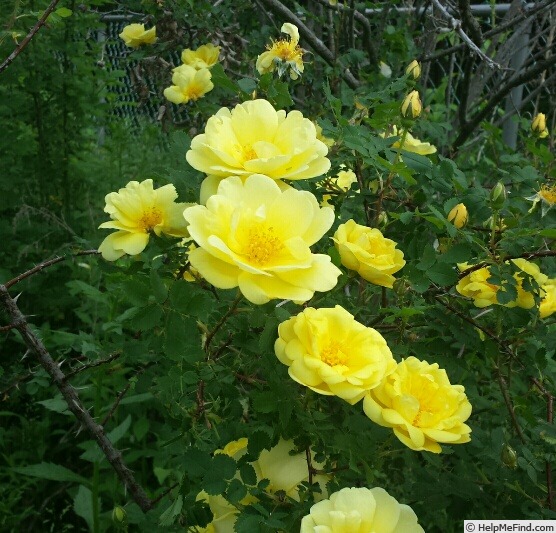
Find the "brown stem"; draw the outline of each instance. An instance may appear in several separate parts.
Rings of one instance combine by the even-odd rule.
[[[507,383],[505,379],[502,375],[500,370],[498,368],[497,375],[499,384],[502,395],[510,416],[515,429],[522,443],[525,444],[525,438],[522,431],[517,419],[509,393]]]
[[[100,366],[109,363],[114,360],[121,356],[121,352],[115,352],[105,359],[101,359],[85,365],[69,372],[65,375],[65,379],[68,380],[74,376],[86,370]]]
[[[4,61],[0,66],[0,73],[6,69],[23,50],[28,44],[34,36],[45,23],[47,18],[57,5],[60,0],[52,0],[52,1],[36,24],[30,31],[27,35],[19,44],[15,49]]]
[[[313,485],[313,475],[315,471],[315,470],[312,464],[311,453],[310,448],[311,447],[307,446],[305,451],[306,455],[306,459],[308,468],[308,479],[309,485]]]
[[[5,288],[8,289],[15,284],[32,275],[50,266],[65,260],[70,257],[74,257],[90,255],[97,255],[99,254],[98,250],[84,250],[86,251],[77,252],[70,255],[64,256],[59,256],[49,260],[43,262],[29,270],[8,281],[4,285]]]
[[[216,334],[224,324],[229,317],[235,310],[239,304],[242,298],[242,294],[240,292],[233,302],[231,306],[216,325],[213,329],[207,336],[204,348],[206,352],[207,351],[213,339]]]
[[[50,376],[66,401],[68,408],[89,432],[96,442],[140,508],[146,512],[154,506],[143,489],[135,479],[130,469],[124,464],[121,452],[115,448],[106,435],[103,427],[94,420],[87,409],[85,409],[75,389],[67,382],[66,377],[40,340],[33,332],[28,325],[16,302],[11,297],[5,285],[0,284],[0,299],[14,323],[21,323],[17,328],[28,348],[35,353],[40,363]]]

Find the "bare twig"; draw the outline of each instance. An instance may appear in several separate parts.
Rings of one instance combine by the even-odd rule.
[[[67,382],[66,377],[37,336],[33,333],[16,303],[11,297],[5,285],[0,284],[0,299],[14,323],[21,323],[17,328],[28,348],[35,353],[40,363],[50,376],[56,386],[60,391],[67,404],[68,408],[89,432],[97,443],[107,459],[131,494],[134,500],[145,513],[152,508],[153,504],[137,481],[129,468],[124,464],[121,452],[115,448],[106,435],[103,427],[94,420],[87,409],[83,405],[75,389]]]
[[[431,0],[434,5],[444,16],[449,22],[451,26],[460,36],[472,52],[478,55],[491,68],[501,69],[502,67],[485,54],[472,40],[462,28],[462,22],[451,15],[445,7],[441,4],[439,0]]]
[[[23,50],[28,44],[34,36],[45,23],[47,18],[52,12],[60,0],[52,0],[52,1],[36,24],[30,31],[27,35],[19,44],[15,49],[4,61],[0,66],[0,73],[6,69]]]
[[[153,507],[156,503],[157,503],[167,495],[174,489],[180,485],[180,484],[181,483],[177,482],[170,487],[157,497],[152,500]]]
[[[235,311],[243,296],[239,292],[237,296],[230,307],[215,326],[212,331],[208,333],[205,343],[204,347],[205,351],[209,352],[208,351],[210,344],[216,334],[224,324],[229,317]]]
[[[509,393],[507,383],[505,379],[502,375],[500,369],[497,370],[497,375],[500,388],[511,419],[514,427],[517,433],[519,438],[524,445],[526,443],[525,438],[522,431],[517,419]]]
[[[5,288],[8,289],[12,286],[26,278],[50,266],[65,260],[70,257],[74,257],[90,255],[97,255],[99,254],[98,250],[86,250],[78,252],[65,256],[59,256],[49,260],[43,262],[29,270],[21,274],[10,280],[4,284]]]
[[[65,375],[65,379],[68,380],[74,376],[86,370],[100,366],[109,363],[114,360],[121,356],[121,352],[115,352],[108,357],[104,359],[97,360],[91,363],[82,366],[76,369],[69,372]]]

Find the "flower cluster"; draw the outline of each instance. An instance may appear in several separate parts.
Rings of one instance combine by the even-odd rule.
[[[183,51],[181,56],[183,64],[173,69],[172,81],[173,85],[164,90],[164,96],[171,102],[177,104],[186,103],[197,100],[213,89],[214,85],[211,80],[212,76],[210,70],[218,61],[220,52],[220,48],[209,43],[201,46],[195,50],[187,49]]]

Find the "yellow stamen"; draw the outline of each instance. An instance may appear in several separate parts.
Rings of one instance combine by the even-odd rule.
[[[341,351],[341,343],[333,340],[322,350],[320,354],[321,360],[325,363],[330,366],[345,365],[347,360],[347,355]]]
[[[243,252],[251,264],[261,267],[266,265],[277,257],[283,248],[282,242],[275,234],[273,227],[258,226],[250,230],[248,240]]]
[[[549,186],[544,184],[541,187],[540,191],[538,192],[538,196],[543,200],[550,205],[556,204],[556,185]]]
[[[152,207],[144,212],[140,220],[138,225],[143,228],[144,232],[149,232],[156,226],[162,222],[162,215],[161,211],[154,207]]]

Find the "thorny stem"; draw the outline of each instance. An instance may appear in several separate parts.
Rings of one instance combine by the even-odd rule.
[[[17,328],[28,348],[35,353],[39,361],[63,396],[70,410],[78,420],[89,432],[97,443],[105,456],[129,491],[133,499],[145,513],[153,508],[153,504],[143,489],[136,480],[133,474],[123,461],[121,452],[115,448],[104,432],[104,428],[94,420],[87,409],[85,409],[75,389],[68,383],[65,375],[53,359],[41,341],[30,328],[15,301],[10,295],[5,285],[0,284],[0,300],[14,323],[21,323]]]
[[[524,445],[526,441],[516,416],[515,411],[512,404],[506,380],[502,375],[499,367],[496,372],[501,392],[505,403],[509,413],[514,427],[519,438]]]
[[[240,291],[230,307],[215,326],[211,332],[207,336],[205,344],[204,349],[208,352],[209,347],[213,339],[216,334],[225,323],[229,317],[233,314],[243,297]]]

